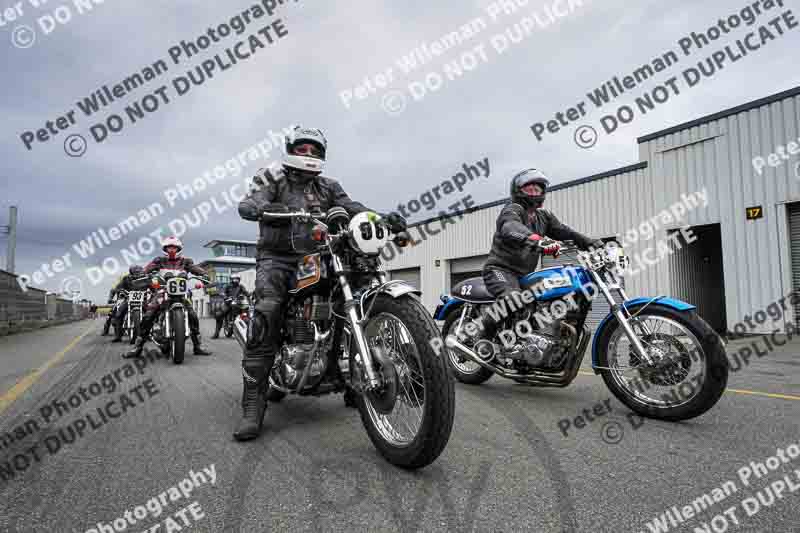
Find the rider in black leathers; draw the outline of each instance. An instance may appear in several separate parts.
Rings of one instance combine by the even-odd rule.
[[[111,290],[109,294],[109,301],[113,301],[114,297],[122,290],[129,292],[135,290],[142,290],[142,288],[134,285],[134,280],[140,280],[145,276],[143,267],[136,265],[132,265],[129,269],[129,274],[125,275]],[[115,329],[115,336],[111,342],[116,343],[122,341],[123,331],[123,323],[128,310],[128,302],[126,298],[120,305],[116,307],[111,319]]]
[[[604,246],[603,241],[593,239],[576,231],[559,221],[553,213],[542,208],[550,182],[543,173],[536,169],[527,169],[515,175],[511,182],[510,191],[511,202],[505,205],[498,217],[489,256],[483,268],[482,275],[488,291],[498,299],[508,297],[516,291],[520,290],[519,278],[535,270],[541,253],[557,256],[560,248],[557,243],[546,244],[544,249],[539,246],[545,238],[561,240],[573,240],[580,249],[600,248]],[[482,321],[485,328],[486,338],[493,339],[497,325],[488,314],[483,314]]]
[[[205,270],[194,264],[192,259],[181,255],[183,246],[179,239],[175,237],[168,237],[161,243],[165,256],[156,257],[144,269],[146,274],[157,272],[162,269],[182,270],[203,278],[207,275]],[[147,306],[140,325],[140,335],[134,348],[122,356],[126,358],[140,357],[153,325],[159,313],[164,312],[169,302],[166,301],[160,304],[155,298],[151,298]],[[199,320],[190,300],[186,299],[184,305],[188,316],[191,338],[194,348],[193,355],[211,355],[212,353],[201,346]]]
[[[243,384],[243,416],[233,436],[238,440],[254,439],[260,434],[266,403],[264,395],[269,372],[273,364],[280,339],[282,312],[289,290],[294,286],[298,262],[303,256],[304,251],[312,251],[315,244],[310,235],[310,227],[295,221],[268,221],[261,218],[263,212],[314,211],[327,211],[336,206],[344,208],[350,216],[369,210],[364,205],[350,199],[337,181],[320,175],[325,161],[327,142],[321,130],[296,127],[286,142],[283,168],[274,173],[262,170],[253,179],[254,190],[239,204],[239,215],[246,220],[259,222],[260,236],[258,243],[255,291],[255,312],[249,323],[242,364]],[[405,220],[398,215],[386,215],[386,220],[395,234],[405,229]]]
[[[241,279],[238,275],[233,275],[230,282],[224,289],[222,296],[225,300],[232,299],[234,305],[242,295],[248,297],[251,296],[244,286],[240,284]],[[218,339],[220,331],[223,325],[226,316],[230,313],[232,308],[231,304],[226,301],[224,301],[219,311],[215,314],[216,326],[212,339]]]

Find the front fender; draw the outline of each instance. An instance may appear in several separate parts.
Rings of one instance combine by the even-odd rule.
[[[673,309],[677,311],[687,311],[697,308],[693,305],[680,300],[664,296],[654,297],[640,297],[625,301],[622,305],[629,311],[633,311],[646,305],[651,306],[664,307]],[[596,374],[597,372],[599,350],[598,341],[606,327],[610,325],[615,318],[613,313],[609,313],[600,323],[595,331],[592,344],[592,364]]]
[[[395,299],[407,294],[422,295],[421,291],[406,281],[400,280],[392,280],[375,287],[367,290],[361,298],[361,314],[362,318],[366,318],[365,314],[365,304],[369,313],[371,307],[367,303],[380,293],[385,293]]]

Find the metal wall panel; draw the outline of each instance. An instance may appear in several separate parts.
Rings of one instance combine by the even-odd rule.
[[[682,200],[681,196],[705,190],[709,204],[689,210],[679,221],[659,223],[653,239],[639,239],[628,243],[627,252],[633,259],[635,272],[626,277],[626,290],[630,296],[670,295],[672,291],[669,257],[647,268],[637,268],[636,258],[667,237],[668,230],[697,225],[719,223],[721,231],[726,310],[728,328],[780,298],[793,289],[788,238],[783,228],[785,203],[800,201],[800,181],[794,172],[800,158],[796,155],[778,167],[765,166],[761,175],[755,172],[752,161],[755,156],[767,157],[778,146],[800,139],[800,96],[788,96],[780,100],[644,141],[639,144],[639,160],[649,163],[646,168],[629,171],[548,193],[546,206],[564,222],[578,230],[597,237],[623,236]],[[485,254],[489,250],[500,206],[492,206],[466,215],[437,234],[427,238],[388,261],[388,269],[420,266],[422,273],[425,306],[435,306],[439,295],[449,288],[449,260]],[[764,218],[753,221],[745,220],[745,207],[763,206]],[[768,321],[757,331],[765,333],[782,326]],[[441,221],[427,224],[434,231],[442,229]],[[412,228],[412,234],[418,238],[418,228]]]
[[[691,214],[688,221],[691,225],[719,222],[721,230],[727,318],[728,328],[778,299],[791,290],[791,270],[781,262],[787,255],[789,243],[783,231],[776,231],[785,203],[800,200],[800,182],[795,174],[795,168],[800,158],[796,155],[777,167],[766,166],[760,175],[754,169],[753,158],[759,156],[766,158],[780,145],[785,145],[800,138],[800,97],[793,96],[645,142],[640,145],[640,158],[648,161],[655,180],[663,182],[663,188],[670,197],[680,190],[692,191],[704,186],[708,189],[710,202],[708,208]],[[764,218],[752,221],[746,221],[744,208],[757,205],[763,206]],[[769,321],[755,331],[765,333],[783,325]]]

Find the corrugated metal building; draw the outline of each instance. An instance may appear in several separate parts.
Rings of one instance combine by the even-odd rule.
[[[639,163],[552,187],[545,206],[573,228],[599,238],[618,238],[632,257],[654,258],[654,252],[676,229],[689,227],[696,241],[673,248],[675,252],[645,269],[638,273],[624,279],[628,296],[669,295],[697,304],[700,314],[719,330],[732,330],[734,325],[768,306],[800,285],[800,113],[800,87],[777,94],[639,138]],[[387,254],[386,267],[395,278],[408,279],[422,288],[424,305],[433,311],[441,294],[462,279],[479,274],[504,200],[475,207],[454,220],[433,219],[414,225],[412,235],[420,244]],[[748,332],[768,332],[800,317],[800,306],[773,322],[772,318],[746,326]],[[705,191],[708,204],[690,202],[687,197],[701,193]],[[679,214],[676,205],[683,204],[687,213],[679,219],[662,213]],[[763,166],[758,173],[752,160],[762,156]],[[782,156],[769,157],[779,146],[787,147]],[[654,230],[652,239],[643,239],[650,234],[648,226]]]

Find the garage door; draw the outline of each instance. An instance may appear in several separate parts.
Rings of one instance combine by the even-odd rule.
[[[420,268],[418,268],[400,269],[391,271],[389,272],[391,280],[404,280],[422,291],[421,282]]]
[[[610,306],[603,295],[599,294],[592,302],[592,306],[586,319],[586,324],[591,331],[594,331],[599,323],[610,313]],[[547,268],[555,266],[559,266],[565,263],[577,263],[573,253],[571,257],[562,256],[557,259],[547,256],[543,256],[539,268]],[[615,298],[619,299],[617,291],[610,291]],[[625,285],[624,278],[621,282],[623,289]]]
[[[486,255],[481,255],[465,258],[454,259],[450,261],[450,288],[467,279],[481,276],[483,266],[488,256]]]
[[[788,205],[788,211],[792,273],[794,291],[800,290],[800,204],[796,203]],[[794,306],[796,324],[800,324],[800,302]]]

